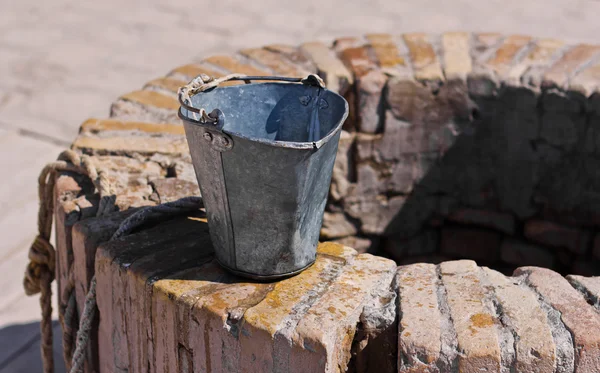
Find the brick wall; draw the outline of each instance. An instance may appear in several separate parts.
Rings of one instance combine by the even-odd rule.
[[[470,258],[508,273],[521,264],[553,268],[564,273],[597,274],[600,270],[600,256],[597,207],[600,203],[600,158],[596,144],[600,125],[600,96],[597,92],[600,75],[600,47],[588,45],[567,45],[555,40],[541,40],[519,35],[449,33],[443,34],[370,35],[363,38],[347,38],[336,41],[333,48],[355,82],[344,92],[354,112],[346,123],[341,142],[322,237],[390,257],[402,264],[424,261],[436,262],[459,258]]]

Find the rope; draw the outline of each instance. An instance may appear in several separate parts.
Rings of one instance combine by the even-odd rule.
[[[204,206],[201,197],[185,197],[179,200],[155,206],[145,208],[135,213],[123,221],[110,240],[113,240],[127,235],[140,226],[154,219],[181,214],[197,210]],[[77,336],[76,348],[73,354],[71,367],[69,371],[72,373],[77,373],[81,371],[85,358],[85,352],[89,339],[92,324],[96,314],[96,277],[94,276],[91,281],[89,291],[86,297],[85,304],[78,331]]]
[[[89,156],[85,155],[81,156],[72,150],[66,150],[60,154],[57,160],[45,166],[38,179],[38,195],[40,203],[38,214],[38,234],[29,251],[29,263],[26,269],[23,283],[26,295],[40,294],[40,304],[42,311],[42,318],[40,324],[42,340],[41,349],[44,373],[54,373],[52,323],[51,284],[55,277],[56,253],[50,241],[54,208],[54,189],[57,172],[69,171],[89,177],[100,195],[97,216],[102,216],[114,211],[115,198],[111,193],[109,180],[105,171],[96,168]],[[78,326],[73,274],[71,267],[69,281],[61,298],[61,304],[65,304],[61,317],[63,333],[63,356],[69,372],[80,372],[83,367],[90,332],[96,312],[96,278],[92,278],[81,318]],[[197,210],[203,206],[202,199],[198,197],[187,197],[176,201],[142,209],[124,220],[116,232],[112,235],[111,240],[124,236],[151,220],[168,215],[174,215]],[[75,347],[73,344],[75,332],[77,336]]]
[[[44,167],[38,179],[38,196],[40,203],[38,213],[38,234],[31,246],[29,252],[29,263],[26,269],[23,284],[26,295],[32,295],[40,293],[40,303],[42,314],[40,325],[42,340],[41,349],[44,373],[53,373],[52,332],[52,326],[51,321],[52,311],[51,298],[52,300],[51,284],[55,277],[55,250],[50,241],[54,208],[54,200],[53,195],[57,172],[69,171],[88,176],[92,181],[100,195],[101,200],[99,204],[98,215],[103,215],[115,209],[111,203],[109,183],[105,173],[96,169],[88,155],[81,156],[72,150],[66,150],[59,155],[57,161],[50,163]],[[63,339],[67,336],[63,335]]]

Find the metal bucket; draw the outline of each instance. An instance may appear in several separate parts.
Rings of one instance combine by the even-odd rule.
[[[179,90],[180,104],[179,117],[183,120],[192,160],[207,212],[209,228],[217,259],[223,267],[239,275],[255,279],[272,279],[294,275],[309,267],[316,260],[316,250],[342,125],[348,114],[348,104],[343,97],[325,88],[321,79],[314,74],[302,79],[279,77],[252,77],[236,74],[215,80],[203,74]],[[228,86],[218,85],[230,80],[242,80],[249,84],[251,80],[285,81]],[[205,109],[212,110],[209,115]]]

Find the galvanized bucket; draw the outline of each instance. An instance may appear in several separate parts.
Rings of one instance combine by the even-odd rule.
[[[213,79],[205,75],[199,76],[179,91],[180,108],[179,116],[183,121],[193,163],[207,213],[209,228],[217,259],[223,267],[239,275],[255,279],[272,279],[294,275],[309,267],[316,260],[316,250],[342,125],[348,114],[348,104],[343,97],[326,89],[321,79],[313,74],[303,79],[280,77],[253,77],[234,74],[220,79]],[[244,80],[247,84],[228,86],[221,84],[233,80]],[[248,85],[253,80],[283,81]]]

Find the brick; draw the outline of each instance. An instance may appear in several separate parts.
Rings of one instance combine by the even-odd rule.
[[[185,137],[181,136],[141,137],[142,136],[120,137],[96,137],[81,135],[75,139],[72,147],[92,154],[130,154],[134,153],[147,154],[161,153],[162,154],[186,154],[190,152]]]
[[[587,277],[576,275],[569,275],[565,277],[571,284],[574,287],[582,293],[587,298],[588,302],[592,302],[595,307],[598,308],[600,307],[600,277]]]
[[[442,370],[450,370],[450,362],[454,360],[456,353],[453,349],[442,348],[442,343],[450,347],[454,341],[450,341],[446,332],[446,321],[439,308],[436,266],[429,264],[415,264],[398,268],[396,281],[398,296],[398,302],[400,314],[398,344],[399,342],[398,363],[399,372],[422,372]],[[445,353],[451,356],[440,356]],[[446,340],[442,341],[443,336]]]
[[[303,69],[312,73],[316,73],[317,71],[315,64],[302,52],[300,48],[293,46],[286,45],[282,44],[274,44],[263,47],[267,50],[281,54],[289,60],[294,63],[302,67]]]
[[[485,292],[478,275],[479,269],[473,261],[464,260],[440,263],[443,284],[446,290],[448,306],[458,341],[458,350],[462,352],[458,357],[458,368],[460,372],[471,373],[482,371],[499,372],[501,365],[501,354],[497,331],[498,320],[490,311],[484,302]]]
[[[408,239],[398,238],[391,236],[387,238],[383,247],[385,251],[389,254],[391,258],[399,262],[409,257],[416,256],[422,256],[434,253],[438,248],[439,234],[437,230],[426,230],[426,231]]]
[[[559,52],[564,46],[564,42],[553,39],[540,39],[533,42],[533,46],[528,52],[522,60],[513,65],[507,75],[509,80],[539,87],[541,83],[543,71],[553,62]]]
[[[532,39],[531,37],[522,35],[512,35],[507,37],[496,51],[493,57],[487,61],[487,65],[491,67],[500,77],[505,77],[513,63],[517,55],[529,44]]]
[[[196,339],[194,335],[199,334],[204,338],[204,333],[194,333],[193,328],[195,322],[191,315],[191,311],[197,301],[209,294],[219,291],[224,288],[233,280],[233,276],[226,272],[214,261],[204,264],[200,264],[193,268],[176,272],[155,282],[152,289],[152,324],[154,339],[154,363],[157,371],[172,371],[190,372],[194,363],[194,359],[203,354],[193,354],[200,346],[194,343]]]
[[[388,200],[371,196],[363,197],[359,196],[354,198],[347,198],[344,202],[344,209],[347,214],[361,221],[360,232],[367,234],[371,234],[378,235],[383,233],[389,229],[388,225],[396,219],[398,214],[403,207],[407,197],[399,196],[393,197]]]
[[[177,111],[179,108],[179,102],[173,97],[162,94],[158,92],[145,90],[147,91],[135,91],[122,96],[115,102],[111,106],[110,113],[111,117],[123,120],[162,123],[179,123],[180,120],[177,115]]]
[[[350,352],[356,329],[356,324],[360,318],[363,307],[371,302],[375,289],[389,289],[395,273],[396,267],[394,262],[367,254],[360,254],[344,270],[327,291],[307,312],[298,323],[292,339],[293,343],[288,368],[290,373],[310,371],[317,371],[334,372],[339,370],[344,371],[350,359]],[[383,314],[379,317],[395,320],[393,301],[388,308],[382,310]]]
[[[516,372],[554,372],[556,362],[555,345],[552,334],[546,314],[539,305],[536,295],[527,289],[517,284],[511,279],[493,270],[482,268],[483,272],[487,280],[493,289],[493,292],[501,307],[502,317],[509,326],[510,330],[515,336],[515,355],[514,368]]]
[[[494,229],[505,234],[512,235],[515,233],[515,219],[511,214],[487,210],[482,210],[466,208],[462,208],[454,211],[447,217],[448,220],[464,224],[471,224]]]
[[[487,33],[476,33],[474,36],[474,46],[473,50],[475,59],[476,61],[480,61],[480,57],[484,59],[488,58],[487,55],[495,50],[500,44],[505,36],[499,33],[493,33],[489,32]]]
[[[167,178],[163,179],[155,179],[150,181],[153,190],[153,194],[156,194],[156,203],[165,203],[175,201],[182,198],[190,196],[200,196],[200,191],[197,183],[175,178]]]
[[[571,90],[579,92],[586,97],[592,96],[596,92],[600,91],[600,62],[592,65],[585,68],[572,78],[569,85]]]
[[[162,109],[173,110],[178,110],[180,105],[178,101],[172,97],[156,92],[152,91],[135,91],[121,96],[121,99],[138,103],[144,105],[151,106]]]
[[[217,55],[206,58],[202,61],[219,67],[232,73],[237,73],[249,75],[269,75],[271,72],[265,68],[260,68],[240,61],[233,56],[225,55]]]
[[[471,36],[469,33],[461,32],[450,32],[442,35],[442,54],[444,69],[444,74],[447,81],[456,80],[465,81],[467,76],[472,70],[472,64],[470,52],[470,40]]]
[[[414,72],[414,76],[417,80],[424,81],[434,81],[443,80],[443,74],[441,66],[430,40],[429,35],[421,33],[412,33],[410,34],[404,34],[403,38],[408,48]]]
[[[357,227],[353,223],[349,221],[347,216],[342,213],[335,213],[325,212],[323,219],[323,225],[321,229],[320,234],[323,239],[329,239],[342,237],[354,235],[357,233]]]
[[[543,85],[548,86],[556,86],[560,88],[565,88],[572,74],[577,71],[578,68],[600,53],[600,46],[584,44],[579,44],[570,49],[545,72],[543,79]]]
[[[182,80],[164,77],[158,78],[149,82],[144,85],[144,89],[156,89],[156,88],[172,93],[178,93],[179,88],[187,84],[187,82]]]
[[[327,46],[319,42],[309,42],[301,45],[301,50],[309,56],[316,65],[318,70],[318,74],[325,80],[329,89],[340,94],[344,94],[347,90],[354,82],[352,74]]]
[[[122,121],[111,119],[88,119],[80,126],[80,132],[83,132],[95,134],[102,132],[117,131],[138,131],[148,133],[160,133],[176,135],[184,135],[185,133],[182,124],[153,123],[126,121]]]
[[[346,261],[340,257],[330,257],[319,255],[314,265],[297,276],[277,283],[261,302],[246,311],[239,336],[242,350],[241,363],[245,370],[260,372],[278,370],[285,371],[287,368],[291,342],[294,332],[294,327],[310,307],[322,296],[344,268]]]
[[[369,49],[365,46],[359,46],[357,47],[350,47],[343,49],[339,52],[340,59],[350,68],[355,78],[355,79],[359,79],[364,75],[375,69],[376,67],[375,63],[370,59],[369,54]]]
[[[189,81],[198,76],[202,74],[205,74],[211,77],[216,78],[225,75],[213,69],[208,68],[197,64],[188,64],[176,68],[172,70],[166,75],[169,77],[180,77],[185,80]]]
[[[547,245],[553,247],[564,247],[575,253],[582,254],[586,252],[591,238],[589,233],[578,229],[559,225],[551,222],[540,220],[530,220],[525,223],[524,233],[527,238],[535,242]]]
[[[310,72],[286,60],[279,54],[268,50],[264,48],[252,48],[250,49],[246,49],[240,50],[240,54],[241,54],[274,71],[275,73],[293,77],[303,77],[311,73]]]
[[[332,174],[332,178],[330,190],[330,198],[336,201],[342,199],[347,195],[350,184],[350,175],[354,167],[353,166],[354,158],[352,149],[353,147],[355,135],[344,130],[342,130],[340,136],[336,157]]]
[[[370,237],[349,236],[333,240],[332,242],[353,248],[359,253],[374,253],[378,251],[378,246],[380,241],[378,237]]]
[[[524,275],[527,284],[538,292],[544,300],[560,313],[561,320],[572,335],[575,352],[575,372],[579,373],[600,371],[600,315],[586,301],[582,295],[576,290],[559,274],[548,269],[533,267],[523,267],[515,271],[516,276]]]
[[[502,242],[500,249],[502,260],[507,263],[520,266],[536,266],[548,268],[553,268],[555,264],[554,256],[548,249],[519,239],[511,238],[505,238]]]
[[[387,76],[380,71],[372,70],[361,75],[357,75],[356,83],[357,101],[357,127],[359,131],[367,133],[377,133],[382,131],[383,123],[384,118],[380,117],[383,112],[383,99],[382,95],[383,89],[388,80]]]
[[[364,37],[366,37],[380,67],[384,68],[391,68],[400,65],[405,66],[406,62],[404,58],[401,54],[392,36],[388,34],[369,34]]]
[[[440,247],[443,254],[454,255],[463,258],[471,258],[477,260],[482,260],[493,261],[499,257],[500,240],[501,236],[496,232],[467,228],[443,227],[442,231]]]

